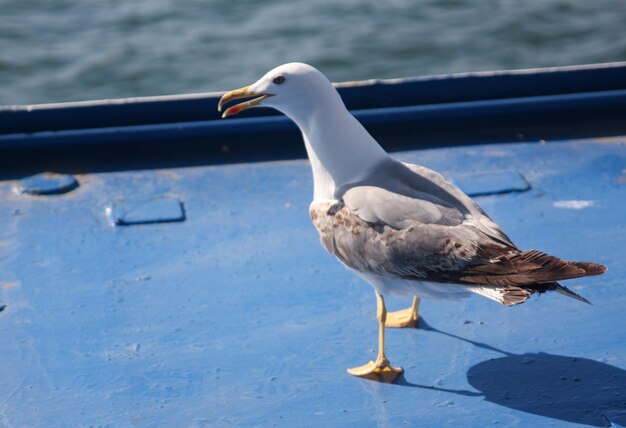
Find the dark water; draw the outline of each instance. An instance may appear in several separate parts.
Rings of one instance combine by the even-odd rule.
[[[333,81],[401,77],[457,72],[566,65],[626,60],[626,0],[393,0],[389,1],[355,0],[340,1],[285,0],[0,0],[0,105],[169,94],[230,89],[250,83],[273,66],[296,60],[308,62],[318,67]]]

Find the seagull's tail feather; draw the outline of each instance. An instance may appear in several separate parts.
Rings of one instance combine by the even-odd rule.
[[[542,293],[546,291],[555,291],[567,296],[586,303],[591,303],[576,293],[561,285],[557,281],[588,276],[599,275],[607,271],[605,266],[590,262],[573,262],[561,259],[536,250],[530,250],[520,253],[508,254],[493,258],[489,262],[466,267],[462,273],[461,279],[462,283],[477,284],[470,288],[473,292],[484,295],[505,305],[510,306],[522,303],[535,293]]]
[[[509,253],[497,256],[485,262],[466,266],[461,273],[461,281],[486,285],[503,285],[526,286],[536,284],[551,284],[557,281],[593,275],[598,275],[606,272],[606,267],[597,263],[587,262],[573,262],[561,259],[536,250],[531,250],[521,253]]]
[[[573,262],[558,258],[536,250],[528,250],[511,259],[517,258],[516,262],[520,263],[520,267],[525,269],[528,274],[537,276],[537,280],[545,279],[554,281],[602,274],[607,270],[605,266],[591,262]]]
[[[535,284],[527,286],[511,286],[501,287],[475,286],[469,287],[470,291],[482,295],[498,302],[506,306],[512,306],[524,303],[533,293],[543,293],[547,291],[554,291],[587,304],[592,304],[590,301],[566,287],[556,282],[549,284]]]
[[[585,271],[585,276],[594,276],[603,274],[607,271],[606,267],[600,264],[592,262],[571,262],[577,267]]]

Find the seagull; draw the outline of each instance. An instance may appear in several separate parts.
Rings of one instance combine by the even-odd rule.
[[[271,107],[283,113],[296,123],[302,134],[313,175],[313,199],[309,211],[312,222],[319,233],[322,246],[350,270],[373,286],[376,294],[379,331],[379,348],[376,360],[359,367],[348,369],[348,373],[369,379],[393,381],[404,369],[391,365],[384,351],[385,327],[414,327],[419,317],[418,310],[421,299],[462,298],[475,293],[509,306],[521,304],[533,294],[554,291],[586,303],[585,299],[557,282],[561,280],[603,274],[607,268],[597,263],[567,261],[536,250],[521,251],[492,219],[469,197],[442,175],[423,166],[398,161],[390,156],[347,109],[336,89],[320,71],[305,63],[290,63],[274,68],[252,85],[224,93],[219,102],[218,111],[233,100],[251,98],[225,109],[222,118],[230,117],[252,107]],[[400,311],[387,313],[384,298],[387,294],[413,298],[411,307]]]

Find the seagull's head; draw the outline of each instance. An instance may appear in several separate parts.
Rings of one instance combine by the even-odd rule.
[[[272,69],[256,82],[248,86],[225,93],[221,98],[218,105],[218,110],[222,111],[223,106],[233,100],[247,98],[248,100],[234,105],[226,109],[222,114],[223,118],[235,115],[244,110],[255,107],[273,107],[295,120],[300,115],[309,113],[319,104],[320,98],[334,97],[340,99],[338,94],[327,78],[315,68],[307,64],[301,63],[288,63]]]

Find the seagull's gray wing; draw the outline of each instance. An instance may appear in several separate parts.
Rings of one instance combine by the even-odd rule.
[[[428,168],[414,164],[404,163],[403,165],[416,175],[423,177],[431,182],[437,188],[446,192],[459,201],[471,216],[474,224],[480,231],[490,237],[490,238],[508,246],[515,248],[515,246],[511,240],[506,234],[482,209],[478,204],[442,175]]]
[[[363,219],[371,223],[379,221],[396,228],[403,228],[412,220],[425,223],[452,226],[459,225],[464,222],[469,222],[489,238],[511,248],[516,248],[510,239],[495,222],[491,220],[478,204],[440,174],[422,166],[399,162],[389,159],[376,166],[365,174],[365,178],[353,183],[348,183],[338,187],[334,195],[336,199],[345,201],[346,205]]]
[[[429,169],[389,159],[368,171],[360,181],[339,186],[334,194],[337,200],[329,205],[311,206],[311,214],[321,234],[324,247],[350,267],[358,271],[375,273],[385,276],[430,279],[462,270],[467,264],[487,262],[503,253],[518,251],[506,236],[469,197],[440,175]]]
[[[410,189],[404,194],[395,193],[383,188],[374,186],[361,186],[348,189],[343,196],[343,201],[348,208],[361,219],[368,223],[385,225],[398,230],[407,228],[417,223],[434,225],[457,226],[465,220],[465,215],[453,206],[435,196],[416,190]]]

